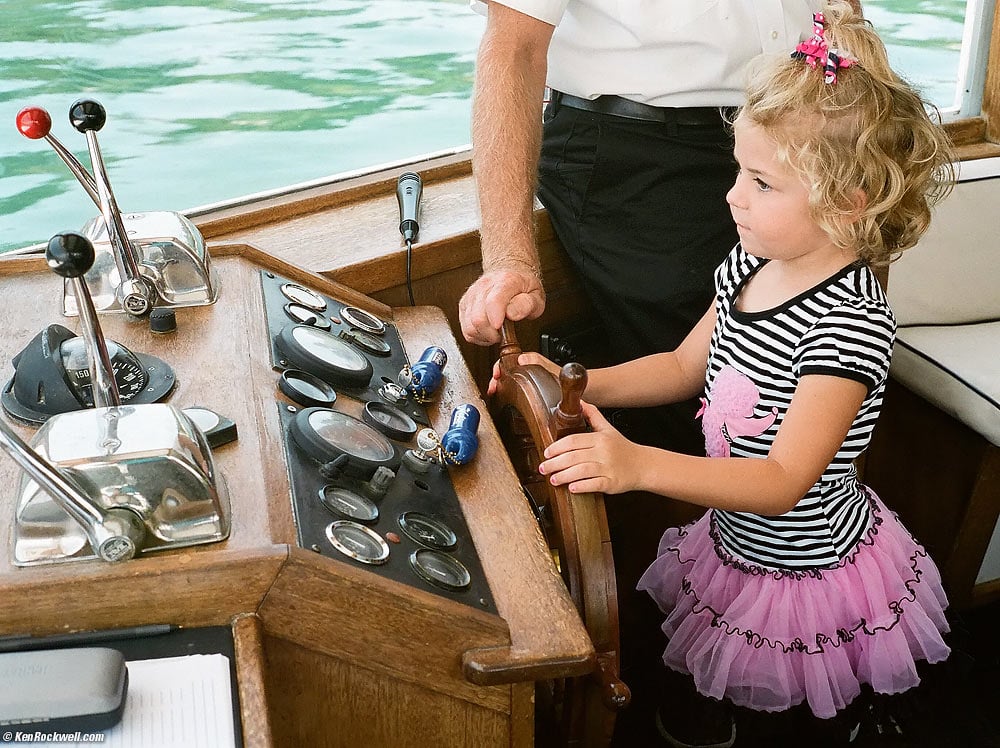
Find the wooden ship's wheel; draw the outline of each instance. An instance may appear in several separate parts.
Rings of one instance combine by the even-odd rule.
[[[525,492],[534,508],[555,563],[580,614],[596,651],[595,671],[584,677],[539,683],[538,708],[540,735],[551,735],[559,746],[607,746],[611,739],[616,715],[630,700],[629,688],[619,679],[619,630],[615,573],[603,493],[572,494],[564,487],[554,487],[537,472],[541,454],[548,445],[565,435],[587,429],[579,400],[587,384],[587,371],[581,364],[572,363],[565,365],[558,380],[540,365],[519,365],[520,347],[510,322],[503,323],[499,366],[501,375],[492,401],[493,417]]]

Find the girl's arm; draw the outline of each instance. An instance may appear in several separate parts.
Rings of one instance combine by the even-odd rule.
[[[583,409],[594,431],[571,435],[551,444],[539,469],[555,485],[568,485],[570,492],[618,493],[631,490],[649,491],[707,507],[772,515],[780,515],[792,509],[827,468],[841,446],[867,393],[865,385],[855,380],[827,375],[807,375],[802,378],[767,458],[722,458],[694,457],[631,443],[612,427],[589,402]]]
[[[656,354],[632,360],[616,366],[588,371],[588,384],[583,397],[598,407],[645,407],[677,402],[694,397],[703,392],[711,337],[716,321],[714,302],[691,331],[674,351]]]
[[[716,319],[714,303],[675,351],[651,355],[611,367],[588,370],[588,382],[584,395],[587,401],[601,407],[641,407],[665,404],[685,400],[700,394],[704,388],[709,346]],[[518,359],[519,365],[538,364],[558,376],[560,369],[558,365],[537,353],[523,353]],[[493,379],[488,386],[488,394],[493,394],[500,372],[498,365],[494,367]]]

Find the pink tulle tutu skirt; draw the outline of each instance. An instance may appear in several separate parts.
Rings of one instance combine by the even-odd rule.
[[[731,556],[718,543],[711,512],[686,527],[669,529],[660,540],[658,556],[639,581],[638,589],[647,591],[667,616],[662,628],[670,640],[662,658],[667,666],[692,675],[700,693],[756,710],[779,711],[806,701],[815,715],[827,719],[851,702],[865,683],[878,693],[899,693],[919,684],[915,661],[940,662],[950,652],[941,635],[949,630],[944,613],[947,602],[936,565],[891,512],[871,493],[872,521],[857,547],[837,565],[816,570],[788,571],[765,568]]]

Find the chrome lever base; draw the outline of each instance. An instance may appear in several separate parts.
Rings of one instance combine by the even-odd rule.
[[[225,481],[217,471],[205,437],[191,419],[173,406],[162,404],[137,405],[83,410],[54,416],[40,428],[30,446],[83,490],[96,505],[113,515],[125,511],[139,515],[145,528],[145,538],[138,554],[220,541],[228,537],[230,529],[230,505]],[[98,558],[83,527],[64,510],[62,504],[41,488],[30,475],[24,473],[18,491],[13,532],[13,565],[22,567]]]
[[[218,299],[218,287],[203,237],[191,221],[179,213],[162,211],[123,214],[123,220],[128,239],[136,250],[141,279],[153,292],[152,307],[178,307],[211,305]],[[96,261],[84,277],[98,313],[117,313],[130,311],[127,298],[130,290],[122,280],[113,245],[109,239],[104,219],[100,215],[87,223],[82,232],[94,245]],[[63,316],[77,316],[79,308],[69,280],[64,285]]]

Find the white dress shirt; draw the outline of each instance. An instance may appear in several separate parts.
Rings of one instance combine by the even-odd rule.
[[[549,49],[547,85],[556,90],[583,98],[612,94],[659,107],[733,106],[742,103],[747,62],[762,53],[790,55],[796,44],[812,35],[812,14],[825,6],[824,0],[490,0],[556,26]],[[479,0],[470,1],[478,12],[485,12],[485,4]]]

